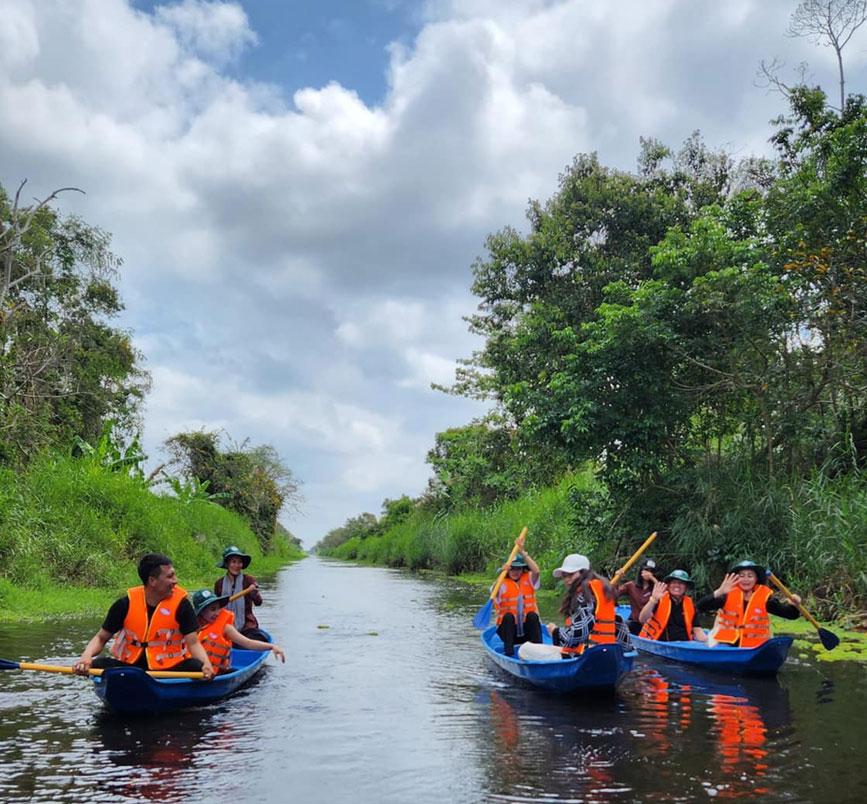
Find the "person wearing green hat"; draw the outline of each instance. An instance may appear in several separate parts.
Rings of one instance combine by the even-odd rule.
[[[765,584],[766,572],[764,567],[750,560],[744,560],[731,567],[718,588],[711,594],[698,600],[697,607],[700,612],[717,611],[716,621],[710,635],[713,644],[721,643],[739,647],[754,648],[771,638],[770,614],[789,619],[796,619],[801,615],[798,606],[802,599],[796,594],[790,598],[795,605],[785,603],[774,597],[771,589]]]
[[[685,641],[694,640],[703,642],[707,640],[705,632],[696,622],[696,608],[691,597],[686,594],[688,586],[694,584],[688,573],[680,568],[671,572],[661,581],[655,582],[650,598],[639,614],[639,620],[643,626],[639,636],[643,638],[660,641]]]
[[[503,642],[505,655],[514,656],[514,645],[527,642],[542,643],[541,627],[535,593],[539,586],[540,571],[538,565],[528,554],[521,543],[520,551],[509,564],[502,567],[507,573],[499,588],[495,602],[497,617],[497,632]]]
[[[251,591],[228,604],[228,608],[233,613],[240,632],[247,637],[260,640],[266,636],[259,628],[259,623],[253,611],[253,605],[262,605],[263,601],[255,577],[243,572],[251,562],[251,556],[245,553],[236,546],[232,545],[223,550],[221,562],[217,566],[226,570],[226,574],[215,581],[214,595],[228,597],[236,595],[252,587]]]
[[[262,640],[250,639],[238,631],[233,624],[235,615],[226,607],[230,596],[218,596],[206,588],[193,592],[191,602],[198,620],[199,630],[198,634],[200,643],[203,647],[216,673],[228,671],[230,665],[232,644],[247,650],[271,651],[285,664],[285,652],[276,644]]]

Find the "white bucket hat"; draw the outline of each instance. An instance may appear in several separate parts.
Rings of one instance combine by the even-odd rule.
[[[568,554],[565,558],[561,566],[553,571],[553,576],[559,578],[565,575],[569,575],[582,570],[590,570],[590,564],[589,560],[586,556],[579,554]]]

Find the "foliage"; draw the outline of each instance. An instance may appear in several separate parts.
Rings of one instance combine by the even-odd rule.
[[[110,251],[110,236],[75,217],[61,217],[50,206],[57,193],[29,208],[19,205],[21,187],[13,200],[0,188],[0,462],[19,466],[49,443],[66,449],[78,440],[97,441],[108,419],[127,434],[134,430],[140,401],[149,384],[129,335],[109,323],[123,308],[113,283],[121,263]]]
[[[186,497],[207,495],[207,499],[215,502],[243,516],[250,524],[263,550],[269,550],[277,534],[277,517],[285,506],[297,506],[300,501],[299,485],[291,471],[282,461],[274,448],[268,445],[249,447],[246,443],[227,450],[221,448],[219,434],[215,432],[196,431],[176,434],[166,441],[166,445],[173,457],[172,462],[178,469],[183,479],[171,478],[170,483]]]
[[[469,328],[484,338],[483,348],[464,363],[452,392],[493,400],[496,412],[480,421],[439,433],[428,458],[435,476],[416,514],[400,524],[326,548],[345,557],[458,571],[490,569],[507,541],[490,529],[508,512],[541,500],[577,466],[592,465],[595,480],[550,502],[562,518],[549,530],[569,537],[549,540],[533,506],[539,549],[553,561],[568,542],[593,551],[596,561],[610,567],[649,530],[660,531],[661,560],[686,566],[702,583],[713,583],[730,562],[748,556],[770,563],[811,591],[822,611],[840,614],[845,603],[867,599],[863,505],[867,431],[867,100],[851,94],[839,112],[831,108],[822,89],[801,86],[788,90],[791,112],[774,123],[775,161],[747,159],[738,164],[724,153],[710,152],[694,134],[676,154],[655,140],[644,140],[636,174],[605,168],[594,155],[580,155],[560,178],[559,189],[546,204],[530,203],[526,236],[508,227],[488,238],[488,257],[475,263],[473,289],[480,302]],[[549,477],[527,475],[526,466],[548,468]]]
[[[30,589],[43,589],[57,586],[107,588],[115,593],[138,582],[134,570],[143,552],[158,551],[171,555],[185,588],[211,584],[218,573],[214,566],[225,544],[238,544],[263,571],[300,555],[286,543],[276,547],[267,561],[250,526],[239,516],[216,505],[184,505],[172,496],[156,496],[140,480],[87,459],[47,453],[37,456],[23,472],[0,469],[0,577],[5,583]]]

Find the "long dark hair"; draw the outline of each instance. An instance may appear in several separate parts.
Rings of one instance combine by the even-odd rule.
[[[610,600],[615,599],[615,593],[608,580],[591,569],[581,570],[573,582],[568,586],[561,603],[559,611],[565,616],[571,613],[574,601],[579,595],[583,595],[585,600],[590,600],[591,591],[589,584],[591,580],[598,580],[602,582],[606,597]]]

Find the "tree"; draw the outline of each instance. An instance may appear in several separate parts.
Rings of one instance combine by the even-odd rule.
[[[250,447],[245,443],[225,451],[220,447],[220,433],[203,430],[177,434],[164,442],[172,457],[171,462],[187,480],[205,486],[215,502],[243,516],[249,523],[264,550],[268,549],[277,531],[277,517],[284,507],[297,508],[301,502],[299,484],[291,470],[283,462],[274,448],[269,445]]]
[[[134,432],[140,402],[148,386],[148,376],[138,365],[140,359],[127,333],[111,326],[110,321],[124,308],[112,283],[122,262],[110,250],[110,235],[72,216],[63,218],[49,206],[61,189],[29,208],[21,205],[22,182],[11,203],[0,187],[0,460],[18,464],[47,444],[71,446],[79,439],[94,443],[99,437],[107,420],[114,420],[121,432]]]
[[[792,16],[789,27],[789,34],[793,36],[806,37],[819,44],[833,47],[837,61],[840,103],[839,111],[845,110],[845,82],[842,52],[854,34],[867,20],[867,0],[801,0]]]

